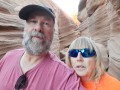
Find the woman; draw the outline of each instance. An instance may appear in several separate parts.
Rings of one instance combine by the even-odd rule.
[[[79,76],[84,87],[86,87],[87,90],[114,90],[112,89],[116,90],[120,90],[120,82],[116,79],[108,75],[104,70],[104,68],[102,62],[101,63],[102,59],[103,59],[101,54],[95,42],[92,40],[86,37],[80,37],[76,39],[75,39],[71,44],[66,55],[66,64],[70,67],[74,69],[78,76]]]

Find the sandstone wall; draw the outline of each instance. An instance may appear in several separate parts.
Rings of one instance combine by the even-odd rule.
[[[64,14],[62,10],[50,0],[0,0],[0,58],[8,51],[12,49],[19,48],[20,48],[22,47],[21,43],[22,39],[22,31],[23,33],[24,23],[25,21],[19,19],[18,14],[19,10],[24,6],[30,4],[36,4],[51,7],[55,13],[56,17],[55,30],[53,42],[51,48],[52,51],[59,56],[60,55],[60,51],[62,50],[70,44],[76,34],[75,35],[74,31],[77,27],[73,21]],[[68,40],[69,35],[70,37]],[[62,24],[63,23],[65,24]]]
[[[106,47],[107,51],[109,57],[107,63],[108,61],[108,68],[109,66],[108,73],[111,75],[115,77],[120,80],[120,50],[119,52],[120,46],[120,13],[120,0],[87,0],[86,3],[86,7],[79,11],[78,18],[81,23],[80,27],[79,28],[79,35],[83,36],[82,35],[90,37],[96,41],[97,42],[102,44]]]

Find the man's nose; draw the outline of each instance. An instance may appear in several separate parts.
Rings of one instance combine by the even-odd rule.
[[[35,26],[35,30],[39,32],[41,32],[42,28],[40,23],[37,23]]]
[[[77,61],[82,62],[83,60],[81,53],[79,52],[77,57]]]

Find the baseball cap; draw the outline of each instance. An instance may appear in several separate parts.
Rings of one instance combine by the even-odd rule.
[[[27,20],[30,14],[36,11],[40,11],[43,12],[43,11],[47,13],[49,14],[47,15],[50,15],[55,23],[55,17],[54,13],[51,8],[38,5],[32,4],[30,5],[28,5],[22,8],[19,12],[19,17],[24,20]]]

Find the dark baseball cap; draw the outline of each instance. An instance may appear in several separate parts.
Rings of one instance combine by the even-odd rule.
[[[28,5],[22,8],[19,12],[19,17],[24,20],[27,20],[30,14],[36,11],[45,12],[49,14],[47,15],[50,15],[55,23],[55,17],[54,13],[51,8],[46,7],[38,5],[32,4],[30,5]]]

